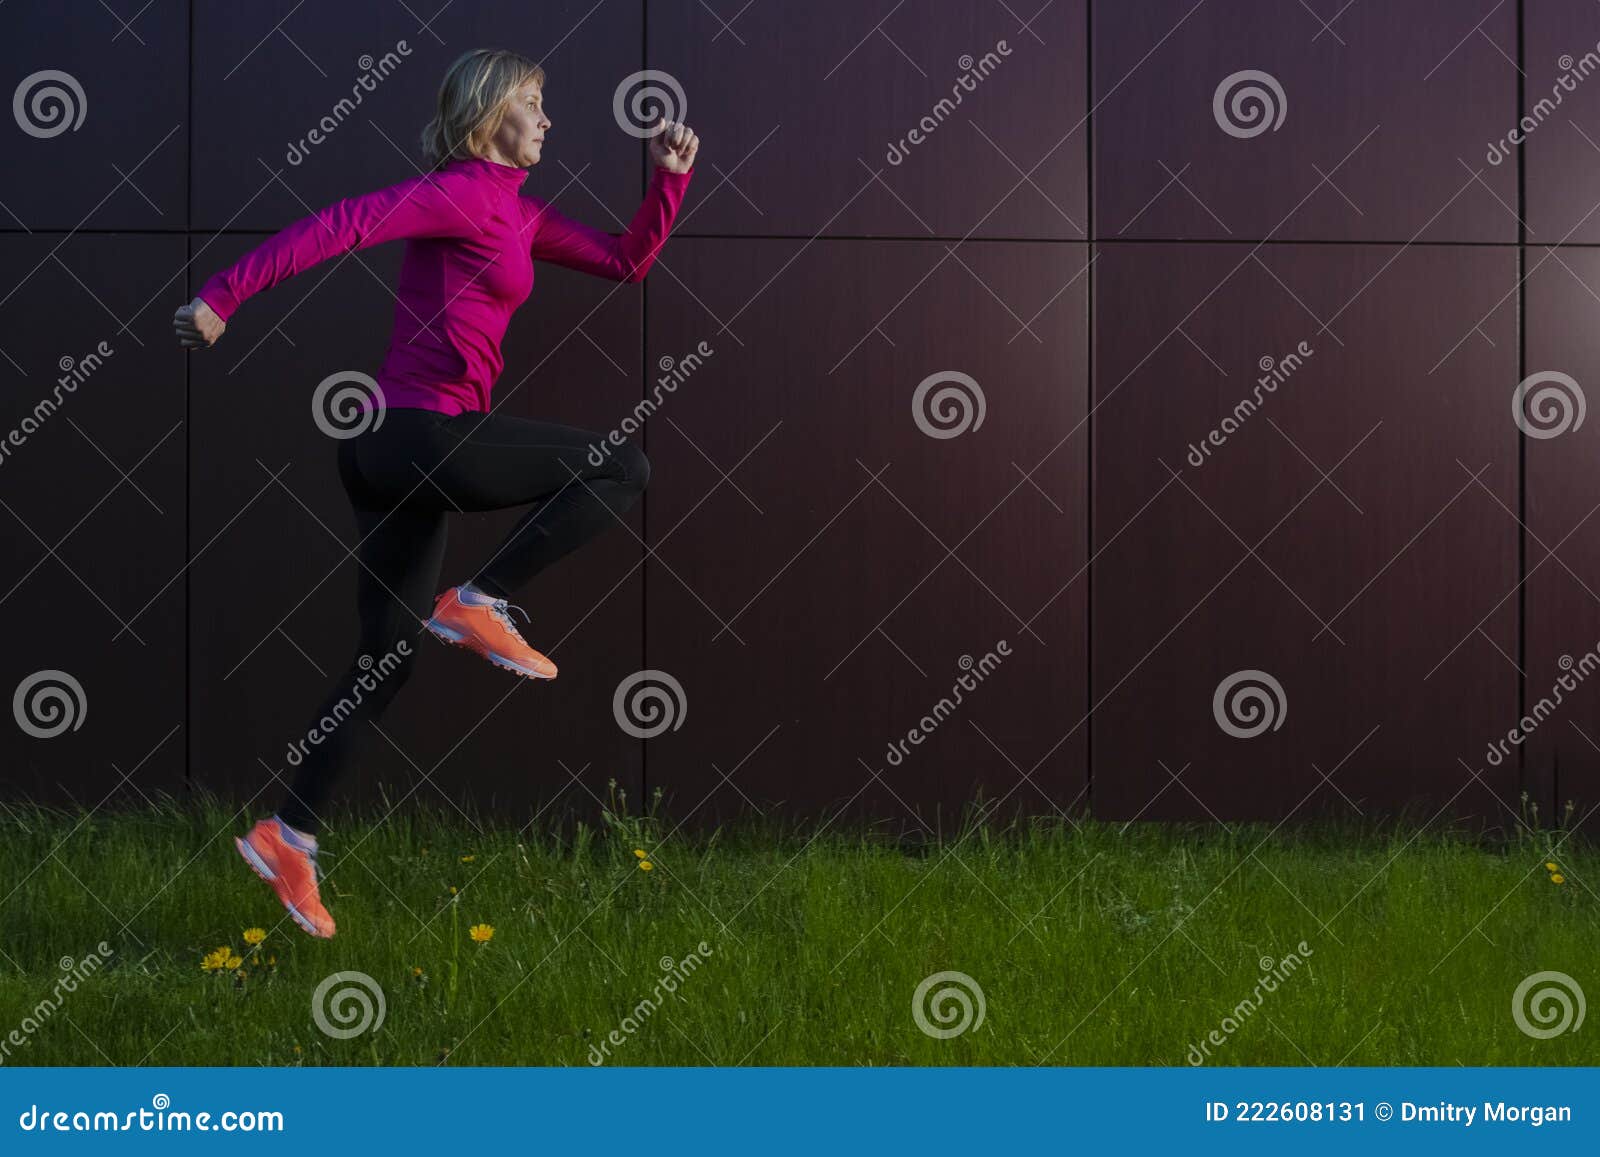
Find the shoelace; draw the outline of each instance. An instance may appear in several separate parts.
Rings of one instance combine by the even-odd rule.
[[[299,844],[290,842],[290,846],[304,853],[313,869],[316,880],[319,886],[326,874],[319,860],[320,847],[312,849],[303,848]]]
[[[514,610],[522,614],[525,622],[531,624],[531,617],[522,607],[511,604],[505,599],[499,599],[490,604],[491,611],[516,637],[521,638],[514,621],[506,612],[510,610]]]

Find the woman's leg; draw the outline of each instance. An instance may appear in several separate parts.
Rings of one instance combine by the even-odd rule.
[[[472,578],[473,585],[496,598],[507,598],[541,571],[617,522],[642,494],[650,474],[648,461],[633,442],[611,445],[599,434],[568,426],[492,415],[470,414],[451,419],[444,428],[458,441],[430,474],[430,480],[461,510],[478,511],[534,504]]]
[[[307,730],[321,738],[306,743],[302,761],[277,813],[281,820],[302,833],[314,835],[338,777],[371,739],[370,732],[414,670],[422,623],[431,611],[446,542],[445,516],[442,512],[400,509],[391,511],[356,511],[358,533],[363,541],[358,551],[357,598],[360,628],[357,652],[347,669],[334,682]]]
[[[446,511],[484,511],[533,504],[473,578],[473,585],[495,598],[506,598],[540,571],[612,525],[636,502],[649,478],[649,463],[634,444],[610,445],[601,435],[573,427],[477,413],[448,417],[423,411],[395,410],[376,428],[341,446],[341,477],[355,507],[359,537],[358,605],[361,627],[356,657],[332,686],[308,729],[321,737],[307,750],[277,815],[294,829],[313,835],[339,775],[353,759],[414,668],[417,636],[433,609],[446,541]]]
[[[354,508],[358,536],[357,605],[360,626],[356,653],[347,669],[334,681],[301,742],[293,747],[302,757],[277,816],[302,834],[313,835],[339,776],[371,738],[369,733],[414,670],[422,626],[432,609],[447,538],[444,498],[425,484],[412,462],[436,460],[445,416],[415,409],[391,411],[383,425],[339,446],[339,474]]]
[[[339,775],[357,753],[415,666],[416,636],[433,609],[446,540],[445,510],[482,511],[534,504],[473,578],[474,586],[497,599],[507,597],[537,573],[611,525],[637,501],[649,477],[649,463],[634,444],[609,445],[601,435],[567,426],[480,414],[453,417],[398,410],[389,413],[385,424],[341,447],[341,475],[357,511],[360,639],[353,662],[332,686],[307,731],[314,734],[277,816],[302,834],[313,834]]]

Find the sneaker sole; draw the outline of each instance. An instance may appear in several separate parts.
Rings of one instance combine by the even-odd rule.
[[[249,843],[243,839],[235,837],[234,841],[238,851],[249,867],[262,879],[271,885],[275,894],[293,919],[308,934],[318,938],[329,938],[318,931],[314,924],[301,914],[295,905],[287,899],[280,889],[280,879],[270,868]]]
[[[430,618],[425,625],[435,636],[448,643],[463,647],[486,659],[496,666],[526,678],[545,680],[552,680],[556,676],[540,674],[522,667],[510,659],[491,651],[481,651],[467,642],[464,634],[440,623]]]

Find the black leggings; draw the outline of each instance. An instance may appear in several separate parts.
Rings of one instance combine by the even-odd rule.
[[[389,409],[378,426],[339,444],[338,461],[341,480],[354,508],[358,535],[357,600],[361,631],[355,658],[330,689],[303,742],[291,743],[289,759],[300,764],[277,815],[298,830],[314,833],[337,776],[370,738],[368,734],[413,671],[423,623],[433,612],[446,542],[446,515],[453,511],[478,512],[534,504],[470,581],[494,597],[508,597],[536,574],[609,526],[639,498],[650,476],[647,458],[631,441],[613,444],[596,433],[570,427],[475,412],[452,416],[421,409]]]

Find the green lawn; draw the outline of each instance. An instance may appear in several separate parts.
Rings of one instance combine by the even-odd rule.
[[[457,813],[342,822],[324,835],[325,897],[341,928],[330,943],[304,937],[235,854],[230,838],[246,826],[220,807],[172,806],[156,813],[74,815],[12,808],[0,814],[0,1019],[0,1064],[590,1064],[951,1064],[1186,1065],[1211,1032],[1208,1064],[1594,1065],[1599,1023],[1543,1040],[1524,1034],[1512,1018],[1512,994],[1530,973],[1557,970],[1600,996],[1600,854],[1547,831],[1492,845],[1432,830],[1379,831],[1051,824],[999,831],[980,826],[916,848],[863,832],[779,833],[753,827],[700,836],[664,835],[652,822],[596,816],[569,838],[476,827]],[[345,1040],[324,1033],[312,1018],[313,990],[335,972],[363,972],[381,991],[383,1022]],[[924,1033],[912,1015],[913,995],[924,978],[947,970],[969,975],[982,992],[983,1021],[948,1039]],[[202,957],[223,945],[244,960],[239,969],[202,970]],[[927,1022],[938,1029],[960,1006],[942,999]],[[103,941],[111,951],[91,976],[83,964]],[[329,1025],[360,1008],[354,1001],[335,1001]],[[252,926],[268,933],[253,955],[242,934]],[[494,928],[485,944],[468,936],[478,923]]]

